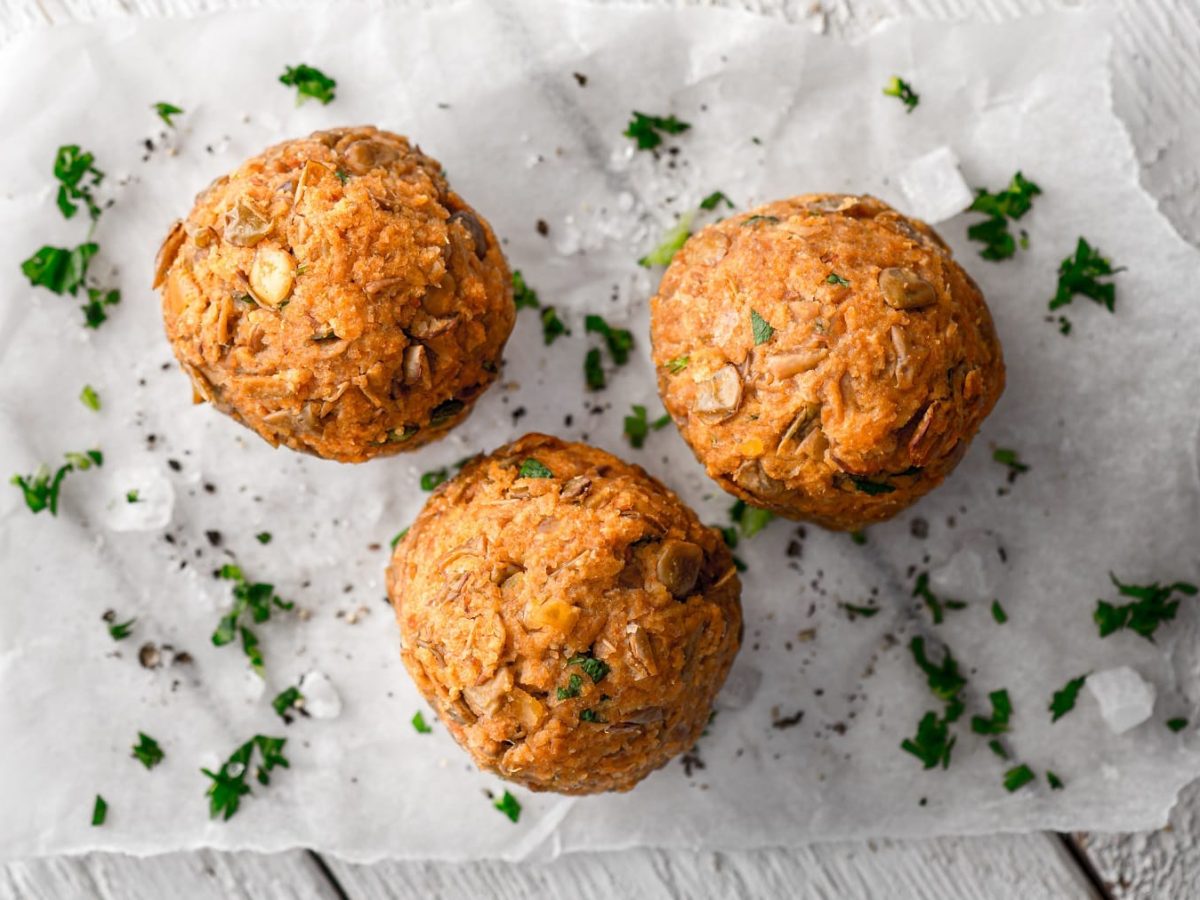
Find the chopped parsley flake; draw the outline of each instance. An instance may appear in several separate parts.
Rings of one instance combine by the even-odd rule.
[[[673,374],[677,374],[687,367],[690,362],[690,357],[686,355],[682,355],[668,361],[666,365],[669,371]]]
[[[406,527],[396,534],[390,541],[390,546],[393,550],[402,539],[407,535],[410,528]]]
[[[155,739],[139,731],[138,735],[139,741],[132,748],[132,756],[142,763],[146,769],[152,769],[165,758],[165,754]]]
[[[963,710],[964,704],[959,695],[967,683],[967,679],[960,673],[957,662],[953,657],[950,649],[946,647],[941,663],[935,665],[926,655],[923,637],[917,636],[910,641],[910,649],[919,668],[925,673],[930,691],[946,704],[945,718],[947,722],[957,721]]]
[[[857,530],[850,532],[850,537],[853,543],[860,546],[867,545],[868,539],[865,530]]]
[[[1008,477],[1010,482],[1014,480],[1019,475],[1029,471],[1030,467],[1019,459],[1018,453],[1016,450],[1004,448],[996,448],[993,452],[993,460],[998,463],[1005,466],[1009,469]]]
[[[570,331],[560,318],[555,306],[547,306],[541,310],[540,315],[543,333],[544,346],[550,346],[559,336],[569,335]]]
[[[1148,585],[1123,584],[1110,572],[1110,578],[1122,596],[1133,598],[1131,603],[1117,605],[1099,599],[1093,617],[1099,629],[1099,637],[1104,638],[1119,630],[1127,628],[1152,642],[1154,633],[1161,623],[1175,619],[1180,601],[1170,599],[1175,592],[1194,597],[1199,589],[1189,582],[1178,582],[1167,585],[1160,585],[1156,582]]]
[[[264,787],[270,783],[269,773],[277,767],[289,768],[289,763],[282,753],[287,739],[257,735],[237,748],[216,774],[207,768],[200,771],[212,781],[205,794],[210,798],[210,817],[228,820],[238,811],[242,797],[252,792],[246,783],[255,750],[259,751],[260,763],[255,767],[255,778]]]
[[[603,722],[598,713],[593,709],[589,708],[581,711],[579,717],[580,721],[584,722],[595,723]]]
[[[254,623],[261,623],[269,619],[273,608],[288,610],[293,609],[294,603],[283,600],[274,593],[273,585],[266,583],[253,583],[246,580],[240,567],[225,563],[217,573],[218,578],[234,582],[233,589],[234,603],[230,611],[222,618],[212,636],[212,643],[219,647],[231,642],[240,634],[243,650],[255,672],[261,675],[263,670],[263,660],[256,635],[247,627],[238,623],[244,613],[248,610]]]
[[[666,232],[663,239],[657,247],[645,256],[638,260],[639,265],[648,268],[654,266],[665,266],[669,264],[675,255],[683,246],[691,234],[691,227],[694,216],[689,212],[681,216],[675,226]]]
[[[906,107],[906,112],[911,113],[919,103],[920,97],[913,89],[909,83],[897,76],[893,76],[883,90],[884,95],[898,98]]]
[[[339,168],[334,172],[335,176],[343,186],[348,183],[349,175],[345,170]]]
[[[421,711],[417,711],[413,716],[411,720],[412,725],[415,731],[420,734],[428,734],[432,732],[432,728],[426,721]]]
[[[850,287],[850,282],[839,274],[835,273],[830,273],[825,280],[828,284],[846,287]]]
[[[632,333],[626,329],[613,328],[602,317],[595,315],[588,315],[585,320],[585,330],[589,333],[600,334],[603,338],[615,364],[621,366],[628,362],[629,354],[634,342]]]
[[[96,328],[107,318],[106,308],[120,302],[119,290],[105,290],[85,285],[91,260],[100,248],[92,241],[70,248],[44,246],[21,264],[21,269],[32,285],[46,288],[57,295],[76,296],[82,286],[85,290],[88,300],[81,308],[85,315],[85,327]]]
[[[523,460],[516,477],[523,478],[549,479],[554,477],[550,469],[542,463],[533,457]]]
[[[431,411],[430,421],[430,425],[439,425],[447,421],[456,415],[463,409],[465,405],[463,401],[452,398],[441,403]],[[405,433],[408,434],[408,426],[405,426]]]
[[[930,711],[925,714],[918,724],[916,736],[905,739],[900,745],[902,749],[918,758],[926,769],[931,769],[941,765],[943,769],[948,768],[952,750],[957,738],[950,735],[948,722],[940,717],[934,712]]]
[[[1036,776],[1027,764],[1021,764],[1005,772],[1003,782],[1005,789],[1011,793],[1016,791],[1027,784],[1035,780]]]
[[[98,412],[101,408],[101,400],[99,395],[91,385],[85,385],[82,390],[79,398],[82,403],[90,409]]]
[[[288,724],[292,721],[291,711],[302,707],[304,698],[297,686],[290,686],[278,694],[272,701],[272,707],[279,716]]]
[[[99,218],[101,211],[91,191],[102,182],[105,174],[95,167],[95,158],[92,153],[83,151],[78,145],[65,145],[58,148],[53,167],[53,174],[59,184],[56,202],[64,217],[69,219],[74,217],[81,203],[87,207],[90,217],[94,221]]]
[[[894,492],[897,489],[892,485],[885,482],[879,482],[860,476],[850,475],[849,479],[853,485],[858,491],[872,496],[886,494]]]
[[[603,680],[612,668],[604,661],[591,656],[577,655],[568,659],[567,666],[577,665],[597,684]]]
[[[755,310],[751,309],[750,319],[754,343],[756,346],[764,343],[769,340],[773,336],[775,329]]]
[[[743,537],[749,539],[764,529],[775,516],[771,511],[750,505],[738,499],[729,509],[730,520],[739,528]]]
[[[635,141],[638,150],[651,150],[662,144],[662,134],[677,135],[687,131],[691,125],[678,119],[673,115],[662,117],[634,111],[632,120],[623,134]]]
[[[513,294],[515,307],[519,310],[525,308],[539,309],[540,304],[537,292],[528,286],[520,270],[514,270],[512,274]]]
[[[997,756],[1002,759],[1009,759],[1009,752],[1004,748],[1003,744],[997,739],[991,739],[988,744],[989,749]]]
[[[444,482],[445,482],[449,474],[447,468],[443,468],[423,473],[420,479],[420,486],[423,491],[432,491]]]
[[[1047,783],[1052,790],[1060,790],[1064,788],[1064,783],[1058,775],[1052,771],[1047,770],[1046,775]]]
[[[173,116],[184,114],[184,110],[170,103],[164,102],[158,102],[150,106],[159,118],[169,127],[174,128]]]
[[[962,601],[951,599],[940,599],[933,591],[930,586],[928,573],[923,571],[918,574],[911,596],[921,598],[929,609],[935,625],[940,624],[944,621],[944,614],[946,610],[958,610],[964,608],[967,604]]]
[[[91,822],[92,827],[97,827],[103,825],[106,819],[108,806],[106,801],[101,795],[97,794],[95,798]]]
[[[325,106],[335,98],[336,80],[327,76],[317,68],[303,64],[295,66],[287,66],[283,75],[278,80],[286,86],[294,86],[297,90],[297,106],[309,98],[314,98]]]
[[[749,217],[741,223],[741,227],[756,226],[760,224],[778,224],[780,220],[778,217],[769,215],[765,216],[756,214]]]
[[[1055,295],[1049,302],[1049,309],[1054,310],[1071,303],[1076,294],[1081,294],[1104,306],[1111,314],[1115,307],[1115,283],[1099,280],[1124,270],[1116,268],[1084,239],[1080,236],[1074,255],[1065,258],[1060,265],[1058,272],[1058,283]]]
[[[256,534],[255,537],[260,544],[267,545],[272,541],[272,533],[264,531]]]
[[[992,714],[990,718],[977,715],[972,717],[971,723],[972,729],[975,733],[983,735],[994,735],[1006,733],[1009,729],[1009,723],[1012,711],[1011,703],[1007,690],[1002,689],[989,694],[992,710]]]
[[[133,504],[136,503],[141,502],[139,492],[137,489],[133,489],[126,492],[125,498],[127,503]]]
[[[869,618],[874,616],[880,612],[880,608],[873,606],[858,606],[847,603],[840,603],[839,605],[846,610],[851,621],[860,616],[865,618]]]
[[[665,414],[652,421],[648,420],[645,406],[634,404],[632,408],[632,415],[624,417],[624,433],[634,448],[642,448],[650,430],[660,430],[668,425],[671,420],[669,415]]]
[[[47,509],[55,517],[62,483],[68,473],[75,470],[87,470],[93,465],[101,466],[104,458],[99,450],[90,450],[83,453],[71,452],[64,454],[67,462],[51,474],[47,465],[40,466],[36,472],[29,476],[15,475],[9,481],[22,491],[26,505],[35,514]]]
[[[108,630],[111,638],[115,641],[119,641],[125,639],[131,634],[136,623],[136,617],[121,623],[114,623],[109,626]]]
[[[586,353],[584,361],[584,370],[586,383],[589,389],[594,390],[605,389],[607,382],[601,359],[601,351],[597,348],[592,348]]]
[[[1052,722],[1056,722],[1075,707],[1078,695],[1086,680],[1086,674],[1069,681],[1062,689],[1054,692],[1049,708],[1052,715]]]
[[[557,699],[561,701],[568,699],[579,697],[581,692],[582,684],[582,678],[577,674],[572,673],[569,677],[567,687],[558,687],[556,693]]]
[[[518,822],[521,811],[521,804],[506,790],[501,798],[493,804],[494,808],[500,811],[510,819],[514,823]]]
[[[1169,730],[1178,733],[1188,726],[1188,718],[1177,717],[1167,720],[1166,725]]]
[[[715,191],[703,199],[699,204],[700,208],[707,211],[711,211],[717,208],[721,203],[725,203],[730,209],[734,209],[734,203],[721,191]]]
[[[1009,230],[1009,221],[1020,219],[1031,209],[1034,196],[1043,193],[1038,185],[1028,180],[1019,170],[1014,175],[1008,187],[996,193],[991,193],[984,189],[977,189],[975,199],[967,210],[984,214],[988,218],[970,226],[967,232],[968,239],[985,245],[980,252],[981,257],[993,261],[998,261],[1012,257],[1017,249],[1018,243]],[[1022,232],[1021,247],[1027,246],[1027,239]]]
[[[998,600],[994,600],[991,609],[992,615],[997,624],[1005,624],[1008,620],[1007,614]]]

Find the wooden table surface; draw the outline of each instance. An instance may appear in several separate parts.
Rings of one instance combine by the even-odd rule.
[[[1121,835],[1032,833],[905,842],[885,840],[727,853],[646,850],[565,856],[549,864],[393,862],[357,866],[301,849],[273,855],[208,851],[182,852],[147,858],[105,854],[11,862],[0,867],[0,899],[11,900],[265,898],[506,898],[550,897],[659,898],[703,897],[926,898],[973,900],[980,898],[1200,898],[1200,781],[1181,795],[1169,828],[1159,832]],[[820,0],[696,0],[802,21],[833,34],[855,37],[891,15],[998,20],[1045,10],[1084,7],[1115,11],[1114,106],[1133,134],[1144,184],[1185,239],[1200,244],[1200,0]],[[0,42],[20,30],[100,17],[186,15],[226,8],[292,5],[286,0],[0,0]]]

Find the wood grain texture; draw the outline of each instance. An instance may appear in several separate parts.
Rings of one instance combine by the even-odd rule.
[[[463,865],[411,862],[357,866],[326,859],[326,863],[349,898],[600,896],[674,897],[920,897],[968,899],[989,897],[1089,897],[1095,894],[1056,836],[1007,835],[990,838],[952,838],[914,843],[883,841],[725,854],[638,850],[617,854],[579,854],[539,866],[486,862]],[[1186,239],[1200,245],[1200,48],[1200,4],[1193,0],[827,0],[816,14],[812,0],[673,0],[739,7],[813,25],[847,37],[861,35],[891,15],[997,20],[1064,7],[1109,7],[1117,17],[1113,63],[1113,106],[1130,128],[1141,165],[1142,182]],[[10,863],[0,869],[0,898],[220,898],[335,898],[341,896],[312,855],[301,851],[272,855],[201,851],[141,859],[113,854]],[[1076,839],[1116,898],[1200,897],[1200,784],[1185,792],[1166,831],[1133,835],[1076,835]],[[284,0],[0,0],[0,41],[19,30],[112,16],[194,15],[226,8],[296,6]]]

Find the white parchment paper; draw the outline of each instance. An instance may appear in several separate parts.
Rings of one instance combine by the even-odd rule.
[[[106,452],[104,469],[68,476],[58,517],[30,515],[13,487],[0,495],[0,855],[113,849],[142,853],[201,846],[274,850],[301,844],[348,857],[544,858],[563,851],[646,845],[736,848],[843,838],[1032,829],[1134,829],[1161,825],[1178,788],[1200,773],[1200,744],[1192,726],[1174,735],[1164,719],[1195,714],[1200,695],[1193,600],[1152,644],[1126,632],[1100,641],[1090,617],[1098,597],[1113,597],[1108,570],[1129,581],[1197,579],[1200,541],[1196,352],[1200,347],[1200,261],[1140,190],[1129,137],[1110,110],[1105,19],[1067,14],[1002,25],[898,24],[853,47],[774,21],[717,10],[670,11],[526,1],[378,12],[350,6],[66,28],[18,39],[0,51],[0,172],[0,475],[96,445]],[[382,595],[388,541],[421,507],[418,475],[534,429],[590,441],[641,463],[718,524],[731,502],[712,486],[672,428],[652,435],[640,452],[623,441],[621,419],[635,402],[660,411],[648,357],[647,302],[658,276],[635,265],[680,214],[717,189],[742,206],[806,191],[867,191],[898,201],[893,174],[942,145],[954,151],[970,184],[1000,188],[1020,168],[1046,191],[1023,222],[1031,246],[1000,265],[979,260],[960,215],[941,230],[987,294],[1009,361],[1009,389],[953,478],[906,516],[870,530],[867,543],[781,521],[737,549],[745,562],[746,644],[690,774],[676,761],[628,795],[571,800],[514,789],[525,810],[515,826],[490,807],[499,780],[476,772],[439,725],[419,736],[408,721],[423,706],[398,662],[396,629]],[[162,335],[151,264],[161,236],[204,184],[265,145],[318,128],[367,121],[408,134],[443,162],[456,186],[502,234],[509,258],[573,331],[546,349],[535,312],[521,312],[502,379],[450,439],[412,455],[349,468],[274,449],[207,407],[195,407]],[[100,331],[85,331],[76,303],[27,286],[17,264],[41,245],[82,242],[87,225],[56,213],[49,167],[57,146],[79,142],[107,173],[94,274],[125,294]],[[927,772],[898,746],[934,702],[906,647],[918,632],[948,643],[971,681],[951,768]],[[304,609],[260,625],[267,680],[254,677],[237,647],[213,648],[208,639],[231,594],[211,571],[230,558]],[[1127,664],[1158,687],[1152,719],[1118,738],[1107,730],[1090,695],[1052,726],[1046,704],[1070,677]],[[230,822],[209,821],[203,775],[254,733],[286,736],[291,767],[248,797]],[[1067,311],[1075,330],[1066,338],[1045,318],[1058,264],[1082,234],[1122,266],[1115,316],[1081,298]],[[584,312],[597,312],[637,335],[635,358],[597,395],[583,391]],[[339,716],[283,724],[268,705],[275,693],[310,671],[327,675],[342,703]],[[634,109],[691,121],[674,154],[635,153],[621,133]],[[996,758],[966,722],[1002,686],[1013,699],[1012,764]],[[297,107],[277,75],[302,60],[338,78],[336,102]],[[939,592],[970,602],[935,629],[909,592],[924,569]],[[167,760],[149,772],[129,756],[138,729],[159,739]],[[1009,486],[991,446],[1015,447],[1033,469]],[[880,90],[897,73],[922,94],[913,114]],[[1018,760],[1035,768],[1039,782],[1009,795],[1000,778]],[[166,135],[148,106],[166,100],[188,111]],[[114,644],[101,615],[138,619],[132,637]],[[156,504],[142,521],[122,507],[132,487]],[[839,603],[878,603],[881,614],[851,622]],[[95,414],[76,400],[84,382],[98,388],[104,408]],[[89,827],[94,794],[109,801],[108,823]],[[160,650],[155,669],[138,661],[146,643]],[[1010,618],[1000,627],[988,611],[998,597]],[[1065,791],[1046,789],[1046,768],[1064,778]],[[799,725],[779,730],[771,722],[803,712]]]

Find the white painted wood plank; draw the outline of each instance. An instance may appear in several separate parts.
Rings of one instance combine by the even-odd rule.
[[[119,854],[94,854],[7,863],[0,871],[0,900],[182,900],[325,900],[338,900],[339,895],[306,850],[267,855],[248,852],[194,851],[142,858]]]
[[[530,897],[635,897],[641,900],[674,900],[678,898],[882,898],[944,898],[948,900],[989,900],[1000,897],[1019,897],[1023,900],[1091,898],[1097,895],[1056,838],[1036,834],[910,842],[878,841],[732,853],[636,850],[610,854],[573,854],[545,864],[476,863],[457,865],[414,862],[385,862],[367,866],[325,860],[336,878],[352,900],[464,900],[487,897],[497,900],[525,900]]]

